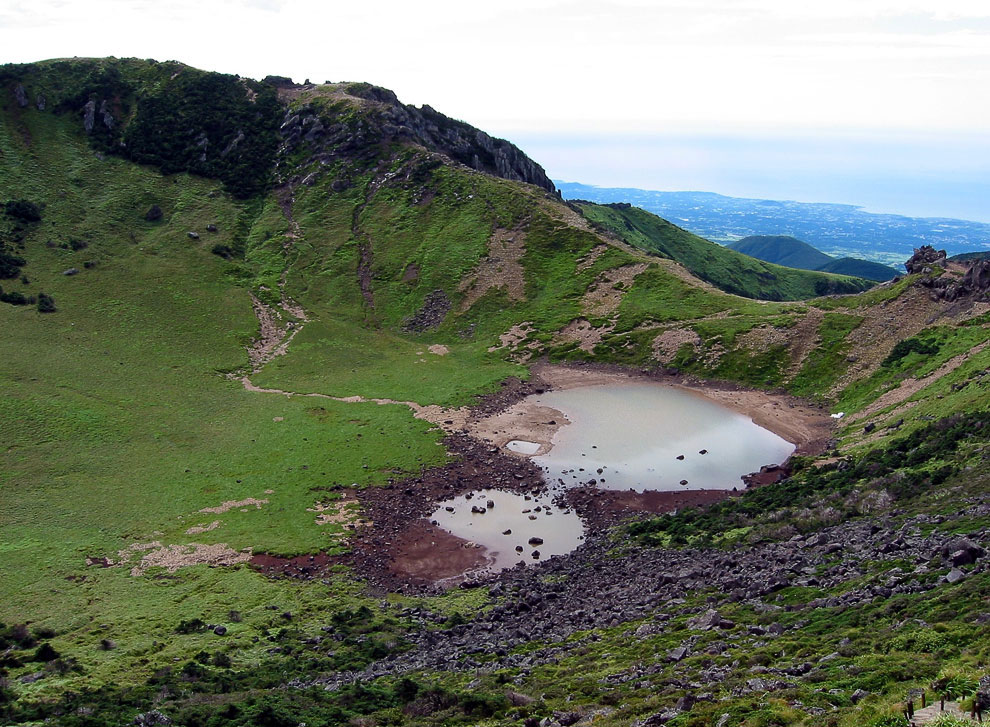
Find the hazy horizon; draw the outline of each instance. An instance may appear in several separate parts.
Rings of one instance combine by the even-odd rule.
[[[467,4],[446,0],[371,0],[355,6],[302,0],[93,0],[85,4],[40,0],[0,6],[0,63],[78,56],[174,59],[205,69],[259,78],[271,74],[315,81],[365,81],[393,89],[404,103],[423,104],[517,143],[554,176],[597,185],[679,190],[695,189],[731,195],[849,203],[880,211],[989,220],[990,138],[990,97],[981,91],[990,83],[990,4],[976,0],[661,0],[506,0],[498,4]],[[310,30],[319,28],[330,41],[314,42]]]
[[[990,223],[990,137],[948,138],[907,137],[882,140],[853,136],[730,136],[669,134],[652,136],[596,135],[573,136],[515,133],[510,138],[540,164],[552,179],[603,187],[677,192],[698,191],[736,197],[854,205],[870,212],[905,215],[912,217],[946,217]]]

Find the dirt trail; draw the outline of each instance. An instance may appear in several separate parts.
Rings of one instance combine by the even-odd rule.
[[[470,413],[468,407],[454,408],[445,408],[438,405],[422,405],[413,401],[402,401],[386,398],[370,398],[357,395],[345,397],[340,397],[314,392],[302,393],[270,388],[265,388],[254,385],[246,374],[239,379],[246,390],[257,393],[277,394],[289,397],[307,397],[318,398],[347,403],[372,403],[380,405],[399,405],[409,407],[413,412],[414,417],[424,420],[436,425],[449,432],[462,430]]]

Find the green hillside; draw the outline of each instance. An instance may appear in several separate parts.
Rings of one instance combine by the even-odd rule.
[[[855,276],[880,282],[890,280],[903,274],[892,267],[870,261],[862,260],[856,258],[844,257],[845,258],[834,259],[818,268],[819,271]]]
[[[951,545],[963,535],[986,548],[990,513],[987,427],[990,340],[984,290],[957,289],[962,276],[939,269],[866,290],[865,281],[773,266],[729,251],[633,207],[562,203],[540,167],[514,146],[370,84],[303,85],[272,77],[260,82],[153,61],[104,59],[0,66],[0,723],[84,727],[171,723],[180,727],[390,725],[670,724],[675,727],[893,724],[906,692],[942,678],[965,700],[990,663],[986,557],[957,558]],[[572,555],[457,585],[396,570],[400,554],[434,552],[430,514],[441,500],[490,484],[531,495],[544,488],[538,468],[472,433],[470,426],[545,385],[539,372],[554,363],[573,375],[625,372],[645,380],[715,388],[776,418],[794,409],[844,413],[780,483],[744,490],[706,510],[684,504],[665,514],[627,503],[601,510],[609,492],[594,490],[566,507],[595,525]]]
[[[890,280],[903,274],[894,268],[874,262],[847,257],[837,259],[829,256],[804,242],[789,236],[749,236],[726,246],[739,252],[764,261],[795,268],[857,277],[878,282]]]
[[[679,262],[697,277],[721,289],[738,295],[765,300],[795,300],[830,294],[859,292],[871,286],[867,281],[834,275],[809,273],[765,263],[710,242],[650,213],[623,203],[603,205],[578,201],[573,202],[589,220],[633,246]]]
[[[978,252],[962,253],[948,257],[949,261],[961,262],[986,259],[990,259],[990,251],[985,251],[983,252]]]
[[[819,270],[834,259],[806,243],[791,236],[779,235],[756,235],[743,238],[727,245],[731,249],[758,259],[794,268],[809,270]]]

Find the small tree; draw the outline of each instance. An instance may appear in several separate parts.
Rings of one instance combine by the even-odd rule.
[[[37,307],[38,311],[42,313],[47,313],[54,312],[57,310],[54,299],[53,297],[41,291],[38,296]]]

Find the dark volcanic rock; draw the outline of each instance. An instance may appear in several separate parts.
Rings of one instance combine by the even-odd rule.
[[[912,256],[905,264],[908,273],[929,273],[934,265],[944,266],[946,258],[946,250],[936,250],[930,245],[925,245],[916,249]]]
[[[328,162],[336,158],[369,159],[379,156],[378,150],[396,142],[417,144],[476,170],[504,178],[536,185],[554,195],[559,193],[541,166],[528,157],[517,147],[506,140],[495,138],[467,123],[450,118],[425,105],[421,108],[402,104],[392,91],[368,84],[358,83],[347,87],[346,94],[366,101],[360,120],[332,115],[311,106],[287,110],[279,132],[282,137],[284,151],[291,153],[301,145],[309,145],[314,161]],[[286,79],[278,79],[277,87],[290,88],[297,86]]]
[[[450,299],[443,290],[437,289],[427,295],[423,305],[417,313],[407,320],[403,327],[409,331],[423,331],[436,328],[441,324],[452,306]]]
[[[160,220],[163,216],[163,212],[159,205],[155,204],[149,208],[144,217],[145,220],[151,222]]]
[[[18,105],[22,108],[26,107],[28,104],[28,99],[24,88],[22,84],[18,84],[14,89],[14,93],[15,99]]]
[[[84,128],[87,134],[91,132],[95,125],[96,102],[94,100],[90,100],[82,107],[83,121]]]

